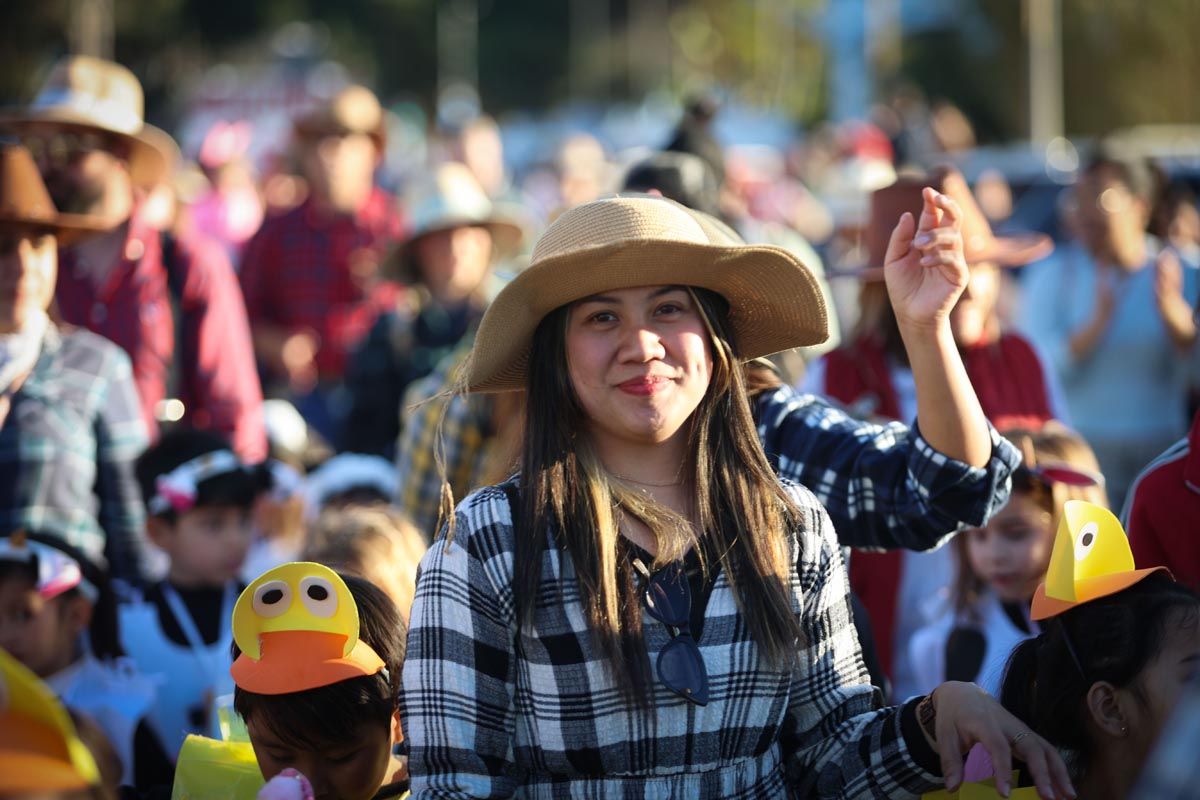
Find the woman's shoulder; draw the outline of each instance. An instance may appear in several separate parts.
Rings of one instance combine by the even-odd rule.
[[[470,493],[456,506],[453,535],[444,530],[442,536],[448,549],[458,544],[484,560],[497,556],[511,553],[514,548],[512,499],[516,499],[515,482],[482,487]]]

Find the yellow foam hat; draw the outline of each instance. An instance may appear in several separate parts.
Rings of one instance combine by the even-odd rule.
[[[323,565],[311,562],[294,562],[271,569],[252,582],[239,597],[233,612],[232,629],[235,641],[242,653],[232,666],[231,673],[238,687],[259,694],[287,694],[323,686],[356,677],[378,673],[386,666],[372,647],[359,639],[359,618],[356,603],[346,584],[334,571]]]
[[[100,779],[98,768],[90,752],[78,737],[71,719],[52,691],[30,671],[4,651],[0,649],[0,793],[63,791],[81,790],[98,784]]]
[[[1163,567],[1136,569],[1128,539],[1119,521],[1108,509],[1082,500],[1069,500],[1064,505],[1046,578],[1036,591],[1033,599],[1031,616],[1033,620],[1047,619],[1081,604],[1116,593],[1135,584],[1154,572],[1167,570]]]

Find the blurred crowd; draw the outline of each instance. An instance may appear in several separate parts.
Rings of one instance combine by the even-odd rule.
[[[375,584],[408,622],[421,557],[445,521],[445,501],[508,478],[518,461],[525,410],[522,392],[461,395],[465,365],[487,305],[528,264],[543,229],[566,211],[614,193],[663,196],[722,220],[743,240],[790,250],[815,275],[829,311],[830,337],[824,344],[779,354],[764,368],[772,388],[821,395],[883,435],[917,423],[920,388],[884,283],[885,252],[900,215],[922,213],[922,188],[931,186],[958,203],[970,282],[950,316],[955,344],[988,421],[1020,453],[1007,506],[933,551],[863,549],[848,556],[859,634],[875,685],[896,702],[927,693],[946,680],[974,681],[998,696],[1009,653],[1039,632],[1028,605],[1046,574],[1066,501],[1083,499],[1119,514],[1138,566],[1166,566],[1180,584],[1200,586],[1200,472],[1191,469],[1191,436],[1200,436],[1200,365],[1195,312],[1200,296],[1200,217],[1191,174],[1111,141],[1092,142],[1067,175],[1039,163],[1038,179],[979,161],[970,120],[956,108],[901,91],[865,119],[812,129],[788,148],[723,145],[717,131],[723,105],[716,96],[696,96],[681,109],[671,137],[622,152],[583,129],[539,144],[542,157],[518,170],[505,158],[503,126],[486,116],[430,131],[427,163],[398,180],[386,170],[391,114],[369,88],[348,84],[310,102],[264,161],[262,134],[248,119],[217,120],[189,152],[145,121],[140,83],[124,66],[73,56],[56,65],[32,101],[0,118],[0,644],[69,707],[107,785],[140,797],[170,788],[187,734],[219,737],[233,714],[230,669],[233,603],[254,578],[289,561],[313,561]],[[1029,231],[1021,208],[1048,191],[1053,211]],[[1145,690],[1169,709],[1176,695],[1162,682]]]

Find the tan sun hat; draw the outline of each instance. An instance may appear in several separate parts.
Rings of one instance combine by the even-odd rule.
[[[532,336],[540,321],[554,309],[594,294],[615,289],[662,285],[687,285],[715,291],[728,301],[740,357],[746,360],[797,347],[817,344],[829,337],[826,310],[816,279],[801,261],[782,247],[744,244],[724,223],[661,197],[625,196],[602,199],[573,208],[560,216],[536,242],[529,267],[502,289],[482,318],[467,367],[468,391],[495,392],[523,389]]]
[[[69,244],[87,236],[101,233],[111,228],[111,224],[102,218],[83,215],[58,213],[31,155],[25,147],[14,144],[0,144],[0,231],[11,229],[30,229],[54,234],[59,244]]]
[[[34,135],[40,130],[63,129],[99,131],[125,144],[129,152],[128,161],[131,178],[138,187],[147,188],[154,186],[166,177],[178,159],[178,148],[168,133],[144,123],[144,98],[141,84],[131,71],[118,63],[86,56],[68,56],[57,62],[35,99],[28,107],[0,112],[0,128],[21,136]]]

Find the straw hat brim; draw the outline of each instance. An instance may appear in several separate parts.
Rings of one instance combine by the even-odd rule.
[[[723,296],[730,303],[730,321],[734,329],[739,357],[747,360],[790,349],[822,343],[828,336],[827,313],[819,287],[811,272],[792,254],[781,248],[763,245],[727,246],[655,239],[625,241],[598,247],[585,248],[538,260],[505,287],[487,309],[479,327],[466,373],[469,392],[499,392],[524,389],[531,341],[539,322],[554,309],[594,294],[625,288],[665,285],[684,285],[708,289]]]
[[[92,118],[56,108],[52,113],[32,113],[28,111],[12,111],[0,113],[0,129],[15,132],[41,127],[51,127],[84,131],[100,131],[125,143],[129,148],[129,169],[133,183],[142,188],[149,188],[164,180],[180,158],[178,148],[170,134],[146,123],[138,134],[129,134],[100,125]]]
[[[525,231],[521,226],[511,222],[499,220],[481,220],[463,217],[459,218],[447,218],[413,232],[404,240],[395,246],[384,262],[384,274],[393,277],[400,277],[406,280],[415,280],[415,264],[413,260],[416,243],[427,236],[461,227],[481,227],[487,229],[492,238],[492,263],[505,261],[517,255],[525,238]]]
[[[47,232],[54,235],[59,246],[70,245],[80,240],[112,230],[115,224],[94,216],[70,214],[59,214],[52,220],[25,218],[0,211],[0,229],[30,229]]]
[[[1024,266],[1047,256],[1054,250],[1054,243],[1049,235],[1038,233],[1025,233],[993,237],[990,242],[979,249],[968,254],[968,265],[980,263],[991,263],[1002,268],[1014,268]],[[859,267],[839,268],[826,270],[827,279],[857,279],[863,281],[884,281],[885,273],[883,266],[864,266]]]

